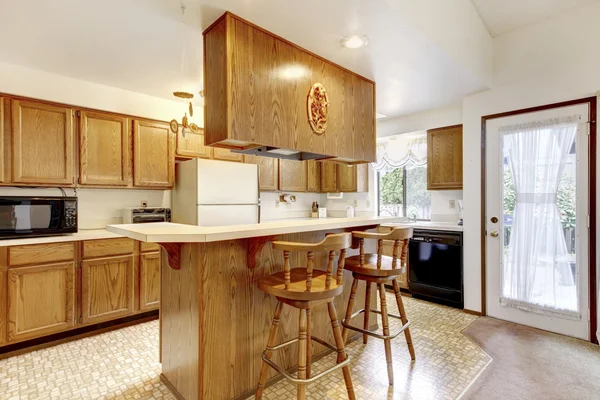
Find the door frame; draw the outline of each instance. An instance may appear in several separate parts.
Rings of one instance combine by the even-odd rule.
[[[487,137],[486,124],[488,120],[535,112],[587,103],[589,107],[590,133],[589,150],[589,200],[589,212],[590,216],[588,238],[589,297],[590,319],[590,342],[598,345],[597,330],[597,299],[596,276],[596,245],[597,241],[596,228],[596,212],[597,198],[596,194],[597,154],[596,120],[597,108],[597,96],[527,108],[482,116],[481,121],[481,293],[482,315],[487,315],[486,302],[486,196],[486,141]]]

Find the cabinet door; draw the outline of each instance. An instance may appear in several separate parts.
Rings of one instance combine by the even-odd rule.
[[[72,186],[74,182],[73,110],[71,108],[54,106],[43,103],[21,100],[12,100],[12,143],[13,153],[12,166],[13,182],[46,185]]]
[[[140,255],[140,278],[140,310],[147,310],[156,309],[159,307],[160,297],[160,252],[154,252],[150,253],[144,253]]]
[[[141,187],[172,187],[174,183],[174,135],[170,129],[169,124],[165,123],[148,121],[134,120],[134,185]]]
[[[177,155],[187,157],[210,158],[212,155],[212,148],[208,146],[205,146],[204,137],[204,130],[202,129],[195,133],[188,130],[187,129],[184,137],[181,127],[178,132],[176,150]]]
[[[133,283],[134,255],[87,260],[82,262],[82,323],[95,323],[125,316],[132,313],[134,308]]]
[[[321,162],[321,191],[324,193],[333,193],[338,191],[337,176],[337,166],[335,163],[327,162]]]
[[[357,169],[355,165],[337,165],[338,185],[338,191],[343,192],[357,192]]]
[[[217,160],[229,161],[238,162],[243,162],[243,155],[239,153],[236,153],[232,152],[228,149],[227,149],[215,147],[213,149],[213,158]]]
[[[463,188],[462,151],[462,125],[448,127],[435,129],[427,131],[427,172],[428,176],[427,183],[427,190],[460,190]]]
[[[369,183],[369,172],[370,164],[356,164],[357,187],[356,192],[367,192],[369,191],[368,187]]]
[[[279,191],[306,192],[307,188],[307,165],[305,162],[292,160],[279,160]]]
[[[80,117],[80,183],[86,185],[128,186],[131,173],[130,132],[129,119],[121,116],[89,111],[82,111]]]
[[[267,157],[245,155],[245,163],[257,164],[259,167],[259,183],[261,191],[274,191],[278,190],[278,184],[279,164],[278,159]]]
[[[18,341],[43,336],[72,328],[75,324],[75,262],[70,262],[26,267],[8,269],[8,341]]]
[[[10,151],[9,147],[5,149],[5,135],[9,136],[5,131],[5,129],[9,129],[11,122],[4,119],[10,117],[10,107],[9,100],[4,98],[0,97],[0,182],[7,182],[9,181],[5,175],[7,173],[7,169],[4,162],[11,159],[8,155],[5,159],[5,150]],[[2,333],[0,333],[1,338]]]
[[[314,160],[305,161],[307,164],[307,192],[321,192],[321,163]]]

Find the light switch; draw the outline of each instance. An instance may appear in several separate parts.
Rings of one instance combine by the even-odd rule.
[[[454,200],[449,200],[449,208],[451,209],[455,209],[456,207],[456,201]]]

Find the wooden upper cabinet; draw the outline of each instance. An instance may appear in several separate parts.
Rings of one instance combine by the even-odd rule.
[[[204,32],[204,78],[206,143],[210,145],[218,143],[231,148],[269,146],[337,157],[339,162],[352,161],[375,162],[375,83],[293,44],[230,13],[226,13]],[[307,109],[307,97],[313,85],[318,83],[322,84],[328,94],[328,122],[325,134],[314,132],[310,125]]]
[[[131,171],[130,128],[129,119],[118,115],[89,111],[81,111],[80,116],[80,173],[79,182],[83,185],[127,186],[130,182]]]
[[[12,100],[12,182],[28,184],[74,186],[74,131],[73,126],[74,112],[71,108],[51,105],[40,102],[21,100]]]
[[[82,272],[81,276],[82,286],[82,323],[95,323],[130,315],[134,310],[134,255],[127,255],[86,260],[82,261]]]
[[[338,191],[338,180],[336,164],[331,162],[321,162],[321,191],[325,193],[333,193]]]
[[[307,192],[307,162],[291,160],[283,160],[279,160],[279,190],[282,191],[303,192]]]
[[[279,173],[279,160],[275,158],[247,155],[245,157],[245,163],[257,164],[259,167],[259,185],[261,191],[277,191],[279,187],[279,183],[278,179]]]
[[[307,164],[307,192],[321,192],[321,163],[314,160],[305,161]]]
[[[71,261],[62,263],[8,269],[8,342],[19,341],[54,333],[72,328],[75,324],[75,263]]]
[[[427,190],[461,190],[463,187],[463,157],[462,134],[462,125],[457,125],[429,130],[427,133]]]
[[[174,186],[174,152],[175,140],[174,135],[171,131],[168,123],[140,120],[134,120],[134,186],[145,187],[164,187],[166,188]]]
[[[160,299],[160,252],[153,252],[151,253],[144,253],[140,255],[139,277],[140,283],[140,310],[147,310],[156,309],[159,307]]]
[[[244,162],[244,156],[243,154],[231,152],[229,149],[214,147],[212,150],[213,154],[213,158],[217,160],[227,161],[240,162]]]
[[[212,148],[208,146],[205,146],[204,135],[204,130],[200,128],[199,132],[192,132],[186,129],[185,137],[181,128],[180,128],[177,135],[176,154],[179,156],[188,157],[211,158],[212,154]]]
[[[342,192],[357,192],[357,175],[356,171],[357,167],[354,165],[337,165],[337,172],[338,180],[337,191]]]

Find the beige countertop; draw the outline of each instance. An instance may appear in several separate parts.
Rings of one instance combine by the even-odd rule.
[[[211,242],[273,235],[347,228],[371,225],[376,225],[398,221],[399,217],[385,217],[369,216],[367,217],[311,219],[296,219],[273,221],[255,224],[227,226],[207,227],[162,222],[158,223],[109,225],[106,229],[111,232],[145,242],[179,243],[200,242]]]
[[[65,242],[74,241],[91,240],[102,239],[119,238],[124,236],[109,231],[105,229],[95,229],[93,230],[80,230],[76,233],[53,236],[30,238],[4,239],[0,240],[0,247],[35,244]]]

